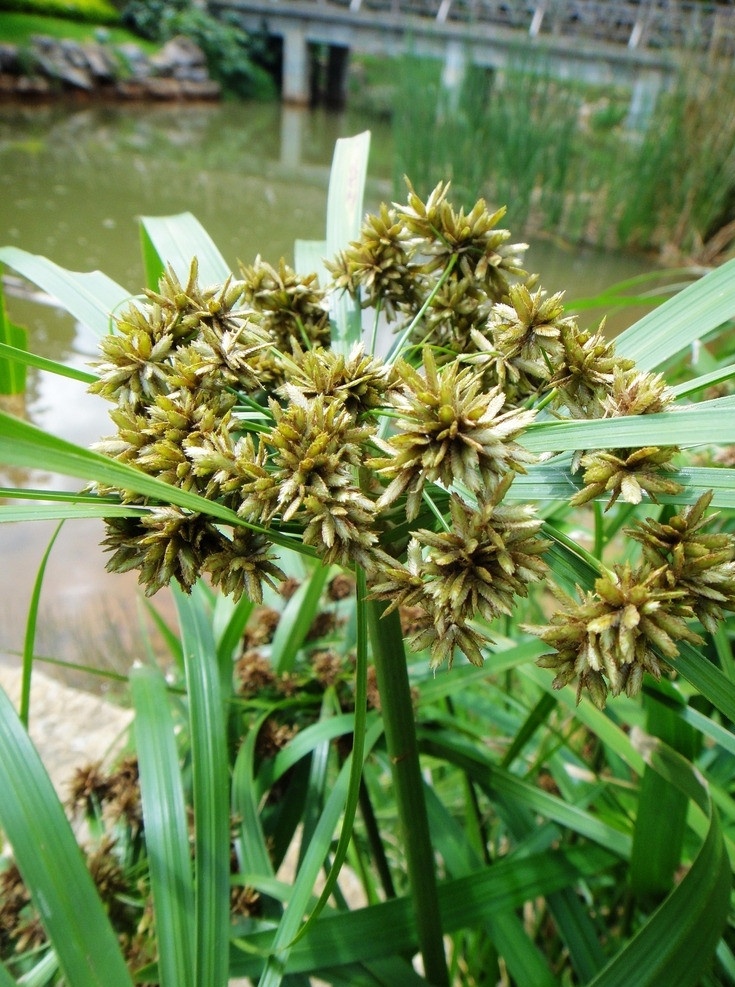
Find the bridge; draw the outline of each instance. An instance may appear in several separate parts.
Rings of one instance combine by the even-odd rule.
[[[710,3],[699,0],[209,0],[209,10],[234,12],[245,29],[283,38],[283,101],[303,105],[311,102],[313,65],[309,52],[315,46],[326,46],[328,53],[326,86],[328,101],[339,106],[345,99],[346,68],[349,52],[394,56],[410,54],[444,59],[444,83],[450,88],[461,79],[467,63],[503,70],[532,52],[543,56],[544,72],[599,85],[629,85],[632,91],[631,115],[647,116],[659,91],[676,74],[676,53],[696,51],[731,59],[735,53],[735,2]]]

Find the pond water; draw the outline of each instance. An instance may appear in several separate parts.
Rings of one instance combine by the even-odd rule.
[[[323,239],[329,164],[336,138],[371,128],[372,137],[366,210],[393,198],[390,125],[349,113],[297,110],[273,104],[122,107],[62,106],[24,107],[0,104],[0,244],[19,246],[75,270],[100,269],[135,294],[144,282],[135,217],[193,211],[234,267],[239,259],[250,264],[258,253],[275,264],[282,255],[292,264],[294,238]],[[104,573],[104,555],[98,547],[102,525],[84,521],[65,524],[52,552],[43,591],[37,652],[68,661],[124,668],[140,652],[135,578]],[[55,525],[2,524],[0,532],[0,651],[18,651],[22,646],[25,616],[35,574]],[[85,393],[82,385],[31,371],[27,395],[10,409],[56,434],[85,445],[110,432],[106,403]],[[574,250],[543,240],[529,250],[528,263],[549,290],[567,289],[569,298],[595,294],[615,282],[650,269],[653,265],[639,259]],[[7,299],[12,318],[29,328],[31,350],[81,368],[96,356],[96,339],[52,304],[39,304],[11,293]],[[38,472],[0,472],[0,484],[75,488],[76,483]],[[634,316],[626,312],[618,329]]]

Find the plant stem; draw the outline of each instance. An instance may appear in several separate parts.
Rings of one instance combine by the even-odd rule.
[[[396,610],[384,616],[384,605],[376,601],[368,601],[369,630],[380,695],[387,749],[390,760],[397,809],[417,927],[419,943],[427,981],[435,987],[449,987],[449,978],[443,946],[441,918],[438,901],[434,858],[430,835],[419,760],[411,695],[400,619]]]

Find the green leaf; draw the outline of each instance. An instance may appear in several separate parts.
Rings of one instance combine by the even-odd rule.
[[[730,444],[735,442],[735,415],[724,414],[719,408],[694,408],[647,415],[573,421],[556,420],[532,423],[524,433],[522,441],[524,446],[532,452],[562,452],[580,449],[624,448],[636,447],[676,445],[680,447],[717,444]]]
[[[36,468],[41,460],[47,470],[108,485],[150,497],[164,504],[169,503],[212,517],[229,524],[253,527],[240,519],[237,514],[214,501],[165,483],[130,466],[54,436],[24,421],[0,412],[0,464]],[[275,543],[306,555],[314,556],[314,550],[297,540],[270,528],[267,536]]]
[[[61,530],[62,525],[58,524],[48,544],[43,556],[36,576],[27,614],[23,650],[20,705],[19,712],[20,718],[25,727],[28,728],[32,669],[40,600],[47,563],[57,537]]]
[[[647,764],[641,781],[629,874],[632,892],[639,896],[662,894],[671,891],[676,870],[680,866],[686,826],[687,795]],[[661,693],[671,701],[684,705],[680,696],[667,682],[649,684],[643,696],[644,706],[647,712],[646,728],[648,733],[663,740],[673,748],[689,758],[695,754],[694,731],[673,709],[658,700]],[[660,839],[662,818],[666,818],[666,839]]]
[[[592,879],[610,866],[611,857],[605,850],[594,847],[579,847],[499,860],[481,871],[440,884],[438,889],[444,930],[448,933],[477,926],[487,915],[522,907],[525,902],[586,879]],[[410,898],[400,897],[354,911],[322,915],[313,927],[292,949],[287,964],[287,972],[306,972],[414,952],[417,947],[417,936]],[[262,962],[258,956],[272,945],[273,933],[266,930],[242,937],[241,944],[249,951],[233,957],[232,974],[242,976],[257,976]]]
[[[259,730],[271,713],[270,707],[250,727],[238,751],[233,771],[232,786],[232,816],[237,820],[238,834],[236,841],[241,869],[252,875],[273,877],[273,867],[259,813],[259,792],[254,779],[255,751]]]
[[[140,772],[141,795],[154,910],[158,961],[162,987],[194,987],[194,947],[195,943],[194,896],[186,808],[169,700],[162,674],[153,667],[134,667],[130,674],[130,684],[135,711],[134,734]]]
[[[160,217],[142,216],[140,220],[142,246],[147,283],[150,288],[157,288],[160,277],[167,266],[171,266],[179,279],[185,284],[188,279],[192,261],[196,256],[200,281],[204,285],[217,284],[225,281],[232,272],[212,239],[192,213],[185,212],[180,214]]]
[[[84,273],[70,271],[43,257],[12,246],[0,247],[0,263],[4,263],[52,296],[77,320],[101,336],[109,333],[112,323],[112,317],[131,297],[131,293],[99,271]]]
[[[300,939],[313,924],[327,903],[335,886],[341,869],[344,863],[352,836],[361,783],[367,719],[367,688],[368,642],[366,602],[366,579],[364,569],[358,568],[356,574],[357,639],[355,673],[355,706],[351,769],[339,838],[330,869],[325,881],[324,887],[312,912],[296,937]]]
[[[16,861],[56,952],[67,982],[75,987],[132,987],[132,982],[119,948],[116,935],[107,917],[66,816],[40,759],[5,692],[0,688],[0,792],[0,824],[13,848]]]
[[[259,981],[259,987],[279,987],[287,968],[287,962],[302,921],[302,917],[308,907],[316,880],[331,845],[332,837],[344,808],[349,793],[352,770],[352,753],[345,762],[333,786],[295,879],[289,904],[277,929],[271,947],[271,952]],[[382,724],[379,720],[369,729],[365,739],[364,752],[366,757],[382,734]]]
[[[735,685],[703,654],[686,642],[678,644],[679,656],[670,662],[672,668],[680,674],[704,696],[730,721],[735,721]]]
[[[195,599],[175,587],[173,595],[180,624],[189,705],[193,800],[195,828],[195,911],[196,929],[194,983],[215,987],[226,987],[229,969],[230,881],[229,876],[230,854],[229,774],[223,695],[215,641],[205,614]]]
[[[709,823],[706,837],[698,855],[681,881],[637,933],[592,982],[588,987],[627,987],[634,982],[637,987],[697,987],[711,960],[727,920],[732,879],[727,855],[717,814],[700,774],[681,756],[658,741],[651,741],[645,753],[647,762],[669,782],[679,788],[705,812]],[[660,829],[658,838],[666,838]]]
[[[540,953],[527,934],[520,919],[512,910],[501,912],[489,912],[483,917],[481,926],[507,965],[509,973],[518,984],[553,987],[557,982]],[[465,831],[443,804],[432,787],[427,786],[425,792],[427,807],[434,845],[441,856],[450,877],[457,878],[481,871],[483,863],[468,844]]]
[[[98,379],[94,374],[32,354],[21,348],[25,344],[23,340],[18,340],[15,345],[11,345],[10,337],[6,342],[0,342],[0,364],[12,367],[17,365],[24,366],[31,366],[41,370],[53,373],[58,376],[76,380],[89,385]]]
[[[491,799],[498,797],[506,798],[593,841],[622,857],[627,859],[630,853],[631,841],[628,834],[599,818],[595,814],[575,805],[568,804],[560,798],[540,789],[534,784],[496,766],[490,765],[485,757],[459,737],[446,731],[433,729],[420,729],[418,734],[421,751],[461,767],[472,779],[486,791]]]
[[[309,577],[305,580],[288,601],[282,612],[271,646],[271,660],[275,673],[280,674],[292,671],[297,655],[307,636],[318,611],[322,593],[331,568],[317,563]]]
[[[363,219],[363,200],[371,133],[367,131],[352,137],[337,140],[331,168],[327,207],[326,249],[329,259],[346,248],[350,242],[358,239]],[[330,299],[330,316],[332,324],[332,348],[347,353],[353,344],[361,339],[361,311],[359,303],[346,292],[333,292]]]
[[[661,366],[694,342],[720,326],[735,315],[735,258],[686,288],[652,312],[645,316],[618,336],[616,342],[616,353],[634,360],[641,370],[652,370]]]
[[[27,346],[27,331],[22,327],[12,322],[7,315],[2,287],[2,271],[0,267],[0,394],[5,395],[22,394],[25,389],[25,370],[23,364],[13,360],[9,355],[7,351],[23,353]]]

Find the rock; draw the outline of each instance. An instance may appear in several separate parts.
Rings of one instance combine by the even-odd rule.
[[[221,95],[221,88],[218,83],[210,79],[200,81],[186,80],[182,80],[180,84],[183,96],[188,99],[193,100],[217,100]]]
[[[87,68],[95,80],[100,83],[109,83],[113,81],[117,71],[117,67],[114,60],[105,48],[100,45],[87,44],[81,46],[80,50],[84,57]]]
[[[179,78],[191,78],[190,72],[199,72],[203,70],[206,78],[206,59],[201,49],[190,39],[183,36],[176,36],[166,43],[160,51],[153,55],[149,61],[155,73],[160,76]]]
[[[121,57],[126,68],[130,73],[133,78],[138,79],[148,77],[151,73],[151,68],[150,61],[135,43],[130,42],[117,46],[116,50],[117,54]]]
[[[22,70],[21,62],[18,51],[18,46],[13,44],[0,44],[0,73],[21,74]]]
[[[92,94],[98,92],[128,100],[152,98],[157,100],[216,99],[221,95],[220,86],[209,77],[204,52],[187,37],[177,36],[149,59],[136,44],[130,43],[113,48],[105,43],[81,43],[39,35],[33,37],[29,51],[20,52],[17,45],[0,44],[0,95],[47,96],[55,92],[82,91]]]
[[[43,36],[33,36],[31,50],[37,66],[41,73],[51,79],[55,79],[70,87],[86,90],[91,90],[93,86],[92,78],[86,68],[77,64],[80,60],[75,56],[79,46],[71,47],[69,42],[59,42],[54,39]]]

